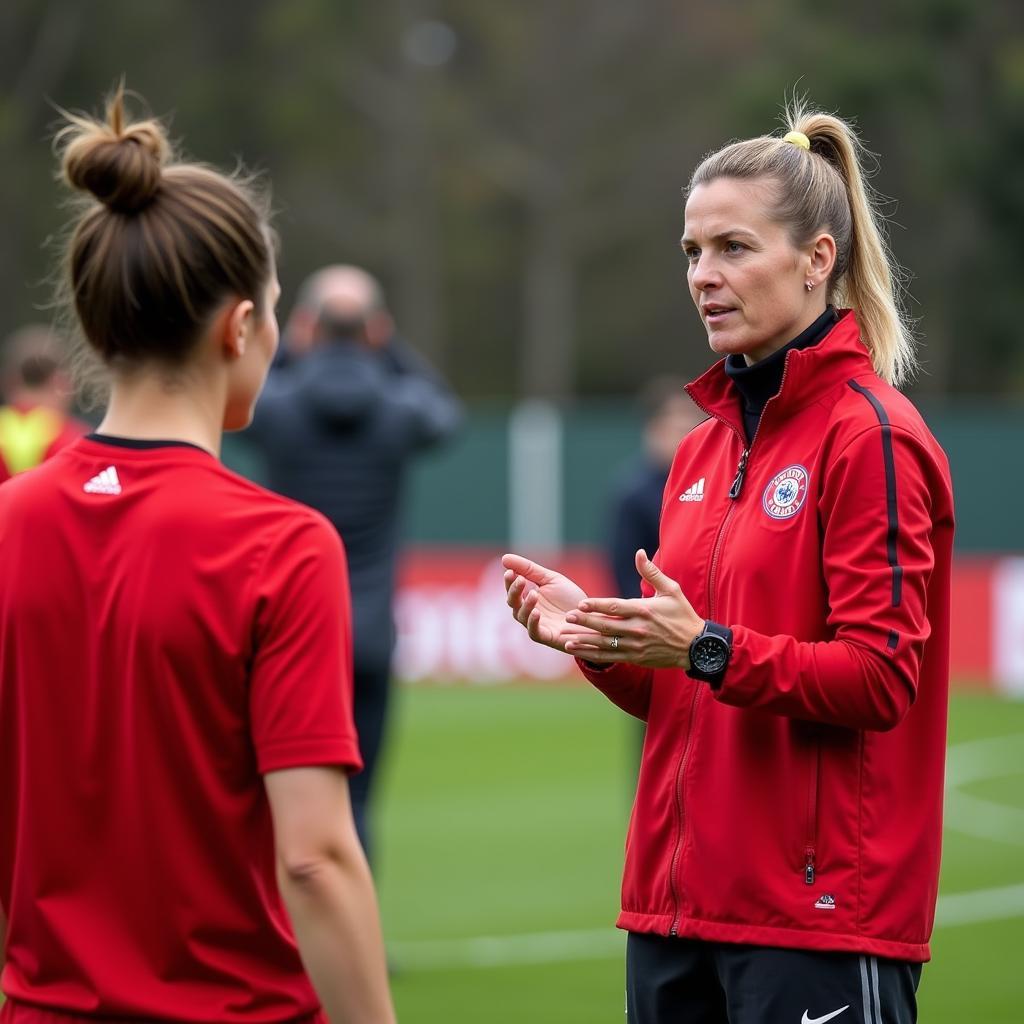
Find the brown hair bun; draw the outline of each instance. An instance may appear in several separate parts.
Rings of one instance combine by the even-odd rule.
[[[69,123],[61,134],[63,144],[62,173],[72,188],[91,193],[101,202],[111,209],[124,214],[133,214],[146,207],[160,190],[163,165],[170,159],[171,150],[163,128],[156,119],[125,124],[124,103],[124,87],[122,83],[108,102],[104,121],[68,114]]]
[[[88,194],[69,227],[59,303],[73,312],[89,344],[105,363],[141,363],[155,358],[165,367],[184,364],[209,323],[213,311],[230,296],[253,301],[258,318],[265,316],[265,296],[274,271],[274,253],[264,193],[238,174],[228,176],[200,163],[174,162],[164,129],[156,120],[131,121],[125,116],[123,83],[113,94],[102,118],[64,113],[68,123],[55,137],[65,183]]]

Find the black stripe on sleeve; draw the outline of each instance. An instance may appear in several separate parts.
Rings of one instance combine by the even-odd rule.
[[[898,607],[901,602],[903,570],[898,561],[898,520],[895,461],[893,451],[891,424],[883,405],[869,389],[852,380],[847,383],[852,389],[863,396],[871,405],[881,425],[884,468],[886,483],[887,529],[887,559],[892,571],[892,607]]]

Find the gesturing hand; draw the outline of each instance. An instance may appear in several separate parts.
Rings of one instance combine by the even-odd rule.
[[[569,578],[515,554],[505,554],[502,559],[508,604],[512,608],[514,616],[527,630],[532,640],[560,651],[566,651],[565,643],[570,636],[578,638],[592,632],[578,626],[567,626],[566,615],[587,599],[586,593]]]
[[[604,599],[584,598],[566,617],[567,629],[588,630],[590,635],[578,634],[568,637],[564,647],[566,652],[590,662],[601,663],[627,662],[648,667],[678,667],[689,670],[689,645],[703,628],[703,621],[696,613],[677,582],[666,575],[650,560],[641,548],[636,555],[637,572],[654,588],[654,597],[635,599]]]

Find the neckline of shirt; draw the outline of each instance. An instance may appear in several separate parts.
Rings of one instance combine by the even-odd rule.
[[[202,453],[207,456],[214,457],[210,451],[195,443],[178,439],[155,439],[133,438],[96,432],[92,432],[84,436],[85,440],[117,448],[135,450],[150,450],[170,448],[182,448],[191,449]]]

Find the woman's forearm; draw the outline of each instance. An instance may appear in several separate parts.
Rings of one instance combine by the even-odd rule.
[[[289,912],[302,959],[331,1024],[393,1024],[395,1017],[388,986],[387,970],[377,904],[370,871],[361,851],[348,851],[309,862],[279,865],[279,886]]]

